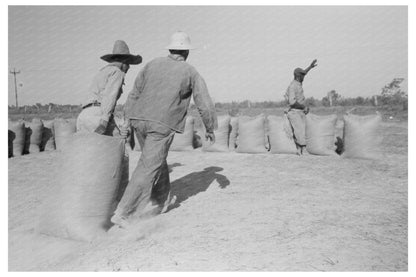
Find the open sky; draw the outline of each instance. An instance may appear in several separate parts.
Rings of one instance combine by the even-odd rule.
[[[17,68],[21,73],[17,75],[19,105],[41,103],[77,104],[86,103],[88,99],[88,88],[93,77],[105,63],[99,57],[112,51],[114,40],[121,39],[127,42],[132,53],[143,56],[143,64],[132,66],[126,77],[124,94],[118,103],[124,102],[137,74],[144,64],[156,57],[166,56],[168,52],[164,48],[169,42],[171,34],[178,30],[187,32],[198,49],[191,51],[187,61],[196,67],[206,81],[211,95],[216,102],[282,100],[286,89],[293,78],[293,70],[297,67],[307,67],[314,58],[318,59],[318,66],[309,73],[304,82],[305,95],[320,99],[333,89],[343,96],[352,97],[379,94],[382,87],[396,77],[408,78],[408,25],[407,6],[335,6],[108,6],[9,6],[9,69]],[[9,105],[15,104],[13,75],[9,74],[9,86],[8,101]],[[403,89],[407,91],[407,81]]]

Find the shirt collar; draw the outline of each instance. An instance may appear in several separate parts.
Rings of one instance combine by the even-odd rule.
[[[176,61],[185,61],[184,57],[178,54],[169,54],[168,57]]]

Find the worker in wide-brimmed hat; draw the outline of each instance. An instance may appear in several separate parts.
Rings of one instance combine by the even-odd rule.
[[[206,139],[215,142],[214,130],[217,126],[217,119],[214,105],[209,95],[205,81],[195,68],[186,62],[190,49],[194,49],[188,35],[183,32],[177,32],[172,35],[170,44],[166,47],[170,53],[167,57],[162,57],[154,59],[147,64],[137,76],[132,90],[129,94],[125,106],[125,113],[136,134],[142,150],[138,164],[111,220],[115,225],[126,227],[128,220],[133,216],[151,215],[166,211],[175,201],[175,197],[170,195],[170,186],[168,166],[166,159],[175,133],[184,133],[185,121],[188,108],[192,95],[206,129]]]
[[[94,78],[89,90],[90,96],[89,102],[83,106],[83,110],[79,115],[77,121],[77,131],[83,131],[94,132],[106,135],[126,136],[127,128],[123,129],[119,129],[115,123],[113,113],[118,100],[122,93],[122,86],[124,82],[125,75],[132,64],[136,65],[142,63],[142,57],[139,55],[131,55],[129,49],[125,41],[117,40],[114,44],[113,53],[105,55],[100,58],[109,63],[102,68]]]
[[[306,120],[305,115],[309,112],[309,108],[310,107],[306,106],[304,93],[302,85],[305,76],[309,71],[311,69],[318,65],[316,58],[306,69],[296,68],[294,71],[294,79],[291,83],[287,89],[285,96],[289,106],[289,111],[288,109],[287,115],[293,131],[293,136],[296,144],[297,150],[298,155],[306,154],[306,137],[305,139]]]

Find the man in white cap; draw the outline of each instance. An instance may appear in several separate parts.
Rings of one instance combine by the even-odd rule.
[[[90,101],[83,108],[77,119],[77,131],[94,132],[105,135],[126,136],[127,128],[119,130],[116,125],[113,114],[117,101],[121,95],[125,76],[131,64],[137,65],[143,61],[141,55],[134,55],[130,54],[127,44],[121,40],[117,40],[114,44],[113,53],[105,55],[100,58],[109,63],[102,68],[94,78],[89,90],[90,96]]]
[[[309,112],[309,108],[305,104],[305,98],[303,89],[302,84],[305,76],[309,71],[311,69],[318,65],[316,58],[305,70],[297,67],[294,71],[294,79],[288,87],[286,92],[285,97],[289,105],[289,109],[287,115],[293,131],[293,136],[295,140],[298,155],[306,154],[306,140],[305,136],[306,120],[305,115]]]
[[[169,173],[166,158],[175,133],[183,133],[189,103],[192,95],[206,129],[206,139],[215,141],[214,131],[217,127],[217,119],[214,105],[210,97],[204,80],[194,67],[185,62],[192,47],[189,36],[183,32],[177,32],[172,35],[170,45],[166,47],[171,52],[168,56],[155,59],[146,64],[136,78],[133,89],[129,94],[125,106],[125,114],[134,130],[142,150],[138,164],[111,220],[115,225],[126,227],[128,218],[132,215],[154,214],[166,211],[167,207],[175,202],[175,197],[170,197],[170,188]]]

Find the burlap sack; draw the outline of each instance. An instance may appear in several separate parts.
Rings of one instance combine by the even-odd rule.
[[[173,141],[171,145],[170,150],[175,151],[189,151],[194,149],[193,147],[194,125],[194,119],[191,115],[186,118],[186,122],[184,131],[182,134],[176,133],[174,137]]]
[[[203,151],[210,152],[229,152],[229,146],[230,124],[230,116],[221,116],[217,118],[218,124],[218,129],[214,131],[215,137],[215,143],[211,144],[211,142],[204,139],[203,140]]]
[[[37,153],[41,151],[42,138],[44,126],[42,120],[38,118],[33,118],[31,124],[30,122],[28,127],[31,129],[31,134],[29,140],[30,143],[29,148],[29,153]]]
[[[54,130],[54,120],[50,120],[48,121],[44,121],[43,123],[44,125],[42,137],[42,144],[41,150],[46,151],[51,151],[56,149],[55,145]]]
[[[22,120],[15,122],[9,121],[8,126],[9,130],[11,131],[10,136],[10,137],[12,141],[12,152],[15,157],[23,155],[24,151],[25,144],[26,138],[26,130],[25,125],[23,120]]]
[[[205,130],[201,128],[197,129],[195,127],[194,131],[193,140],[193,147],[194,149],[199,148],[203,146],[203,142],[205,141]]]
[[[123,139],[91,133],[79,133],[72,136],[68,144],[60,154],[57,164],[58,172],[49,196],[45,201],[38,228],[39,233],[76,240],[91,241],[103,234],[110,226],[110,219],[115,207],[117,196],[121,194],[120,185],[123,175],[128,174],[123,167],[123,160],[125,160],[124,143]]]
[[[350,114],[344,115],[344,137],[343,135],[344,151],[341,157],[348,158],[377,159],[381,157],[382,154],[380,145],[381,143],[382,137],[380,133],[379,127],[382,120],[381,115],[377,113],[378,114],[372,115],[362,116]]]
[[[270,152],[274,154],[296,154],[297,152],[296,145],[293,136],[293,131],[292,133],[290,122],[285,114],[283,117],[271,115],[268,118],[268,133],[270,145]]]
[[[238,117],[231,117],[230,121],[230,125],[231,131],[230,129],[229,144],[229,150],[231,151],[235,151],[235,149],[237,146],[238,128]]]
[[[243,153],[267,153],[265,135],[265,116],[262,114],[256,117],[240,116],[238,120],[238,144],[236,152]]]
[[[319,116],[310,113],[306,115],[306,149],[308,153],[316,155],[326,155],[335,156],[337,155],[335,151],[336,148],[335,143],[336,142],[335,135],[335,127],[337,120],[336,114],[324,116]]]
[[[58,150],[62,150],[71,142],[73,134],[76,132],[76,125],[75,120],[67,119],[61,119],[59,118],[54,120],[54,127],[55,141],[56,149]]]

